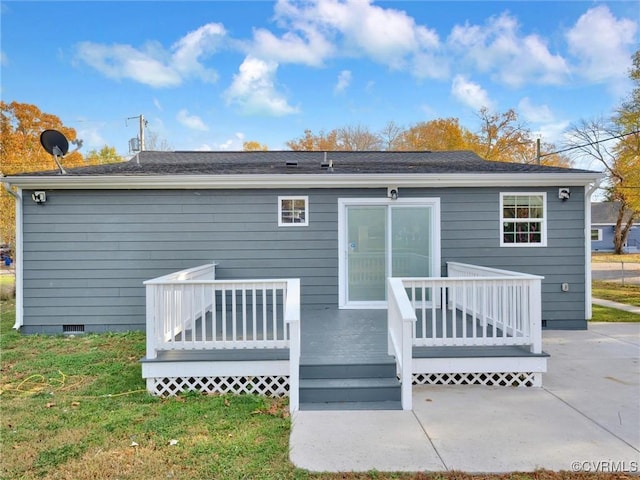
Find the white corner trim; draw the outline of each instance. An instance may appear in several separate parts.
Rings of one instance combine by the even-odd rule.
[[[11,188],[9,182],[3,181],[2,183],[6,191],[15,198],[15,239],[14,252],[15,256],[14,260],[15,276],[16,302],[15,309],[15,322],[13,328],[18,331],[23,325],[24,320],[23,303],[23,216],[22,193],[22,189],[18,187],[15,193]]]
[[[592,227],[591,222],[591,198],[593,193],[600,187],[601,179],[597,179],[590,185],[585,188],[584,205],[584,219],[585,263],[585,318],[587,321],[592,319],[592,279],[591,256],[591,231]]]

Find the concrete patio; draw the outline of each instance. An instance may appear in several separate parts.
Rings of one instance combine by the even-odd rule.
[[[296,466],[313,471],[439,471],[494,472],[531,471],[539,469],[640,473],[640,323],[591,323],[588,331],[544,331],[544,350],[551,354],[548,373],[543,376],[543,388],[511,388],[468,386],[422,386],[414,388],[413,411],[300,411],[295,413],[290,440],[290,459]]]

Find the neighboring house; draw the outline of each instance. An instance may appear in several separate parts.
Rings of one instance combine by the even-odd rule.
[[[591,251],[614,252],[614,232],[620,206],[620,202],[593,202],[591,205]],[[634,224],[629,231],[626,241],[623,248],[624,252],[629,253],[640,252],[640,226]],[[628,221],[629,215],[627,214],[623,220]]]
[[[547,362],[541,350],[540,329],[585,329],[590,313],[589,213],[591,192],[601,175],[592,171],[486,161],[470,152],[145,152],[124,163],[73,169],[65,175],[49,172],[11,176],[2,180],[18,188],[16,260],[17,292],[16,327],[25,333],[68,333],[147,329],[147,356],[142,369],[151,391],[168,395],[184,389],[247,391],[291,395],[292,410],[305,403],[379,398],[368,389],[393,383],[389,399],[380,393],[379,400],[398,399],[396,373],[402,382],[402,406],[410,405],[410,383],[465,383],[538,385]],[[368,393],[340,393],[342,375],[355,376]],[[357,372],[353,364],[377,366]]]

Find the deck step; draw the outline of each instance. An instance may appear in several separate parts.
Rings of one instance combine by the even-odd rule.
[[[326,364],[300,364],[300,379],[342,379],[365,378],[395,378],[396,374],[396,363],[392,360],[383,362],[373,363]]]
[[[402,410],[402,406],[400,401],[383,401],[379,402],[337,402],[315,403],[304,403],[300,404],[300,411],[335,411],[376,410]]]
[[[401,397],[400,384],[396,378],[349,378],[329,379],[324,378],[320,379],[300,379],[300,404],[315,403],[373,402],[400,401]]]

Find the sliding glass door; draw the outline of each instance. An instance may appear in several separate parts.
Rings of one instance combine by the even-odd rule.
[[[341,305],[349,307],[364,307],[384,306],[386,302],[386,280],[387,276],[402,277],[426,277],[439,275],[439,203],[437,199],[408,201],[407,202],[364,200],[344,200],[341,238],[343,253],[341,257]]]

